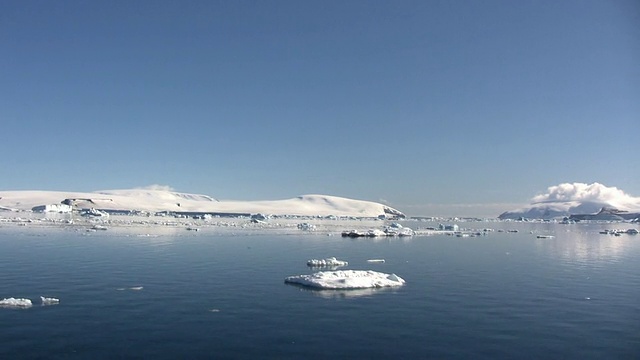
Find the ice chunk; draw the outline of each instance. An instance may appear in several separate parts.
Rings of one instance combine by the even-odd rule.
[[[388,274],[367,270],[340,270],[338,271],[327,271],[319,272],[309,275],[304,275],[292,276],[285,278],[285,283],[290,283],[297,284],[314,288],[325,289],[357,289],[402,286],[406,281],[394,274]]]
[[[55,305],[60,303],[60,300],[56,298],[50,298],[41,296],[40,298],[41,300],[42,305]]]
[[[32,303],[30,299],[20,298],[16,298],[10,297],[12,298],[6,298],[2,300],[0,300],[0,307],[15,308],[28,308],[32,306]]]
[[[370,229],[366,234],[367,237],[380,237],[388,235],[383,231],[379,229]]]
[[[334,267],[347,266],[348,262],[346,261],[338,260],[334,257],[328,257],[330,258],[322,259],[311,259],[307,261],[307,266],[312,267]]]
[[[385,232],[387,236],[401,236],[399,237],[411,236],[415,235],[415,233],[411,228],[405,227],[395,227],[392,226],[384,228],[384,232]]]
[[[82,216],[91,217],[103,217],[108,218],[109,216],[108,212],[102,211],[94,208],[90,208],[88,209],[84,209],[81,213]]]

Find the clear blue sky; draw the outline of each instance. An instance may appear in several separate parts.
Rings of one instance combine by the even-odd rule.
[[[88,191],[164,184],[183,192],[202,193],[223,199],[254,200],[288,198],[313,192],[388,203],[412,215],[437,215],[469,203],[475,212],[500,212],[495,204],[522,203],[548,187],[565,182],[601,182],[640,197],[640,4],[637,0],[485,1],[35,1],[0,1],[0,129],[1,133],[0,186],[2,190],[55,190]]]

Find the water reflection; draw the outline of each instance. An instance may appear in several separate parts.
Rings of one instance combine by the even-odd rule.
[[[584,264],[598,262],[604,262],[609,263],[619,261],[621,258],[629,256],[629,253],[636,247],[637,237],[632,235],[617,236],[605,235],[599,233],[604,225],[596,224],[586,224],[580,227],[574,227],[568,229],[560,225],[555,229],[556,237],[552,239],[536,239],[535,242],[537,248],[542,252],[549,254],[550,256],[567,262]]]
[[[377,294],[394,292],[398,290],[390,287],[375,288],[357,289],[332,290],[311,288],[311,287],[293,283],[285,283],[285,285],[297,288],[300,291],[309,293],[315,296],[327,299],[354,298],[372,296]]]

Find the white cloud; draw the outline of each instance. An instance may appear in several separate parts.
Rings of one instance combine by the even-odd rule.
[[[631,196],[625,193],[621,190],[615,187],[608,187],[599,183],[586,184],[584,183],[564,183],[559,185],[548,187],[547,193],[538,195],[532,198],[532,203],[555,202],[571,202],[569,201],[586,202],[605,203],[621,207],[636,206],[640,206],[640,198]]]

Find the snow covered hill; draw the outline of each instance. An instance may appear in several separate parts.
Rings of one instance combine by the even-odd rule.
[[[167,190],[145,189],[129,189],[127,190],[107,190],[88,193],[48,191],[0,191],[0,210],[15,211],[41,211],[47,209],[60,210],[59,205],[69,205],[71,209],[95,209],[114,212],[140,211],[149,212],[240,214],[255,214],[311,216],[329,216],[378,217],[382,215],[389,217],[404,217],[403,213],[391,207],[378,203],[324,195],[306,195],[290,199],[269,201],[220,201],[206,195],[182,193]]]

